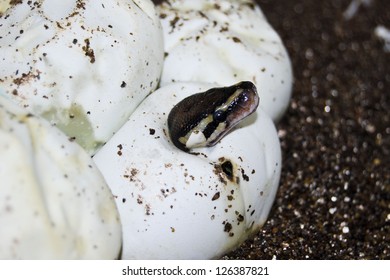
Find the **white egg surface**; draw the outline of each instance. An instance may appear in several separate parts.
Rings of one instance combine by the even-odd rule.
[[[0,13],[5,12],[0,18],[0,85],[8,96],[24,107],[28,107],[33,113],[44,117],[57,126],[92,154],[125,122],[133,111],[144,98],[157,87],[161,73],[163,61],[163,40],[160,22],[152,2],[148,0],[136,1],[119,0],[115,1],[105,0],[98,1],[90,0],[38,0],[34,1],[14,1],[14,5],[9,8],[2,2]]]
[[[86,152],[78,145],[56,128],[51,126],[46,120],[36,117],[14,104],[0,93],[0,220],[1,227],[0,234],[0,259],[113,259],[118,258],[122,243],[121,226],[119,215],[112,194],[100,172]]]
[[[204,259],[217,258],[241,244],[247,237],[256,232],[265,222],[273,202],[280,178],[281,166],[281,150],[276,130],[273,121],[261,108],[223,138],[216,146],[208,148],[198,148],[188,153],[180,150],[173,145],[168,135],[167,117],[172,107],[181,100],[189,95],[209,89],[214,85],[198,83],[175,83],[159,89],[144,100],[131,116],[129,120],[94,157],[95,162],[102,172],[115,197],[123,228],[123,238],[122,259]]]
[[[169,0],[161,3],[158,8],[164,33],[165,58],[161,84],[165,84],[178,81],[194,81],[216,83],[223,86],[232,84],[245,80],[250,80],[263,92],[261,104],[262,109],[275,121],[280,120],[288,106],[292,89],[292,69],[289,57],[280,37],[267,21],[259,6],[250,0]]]

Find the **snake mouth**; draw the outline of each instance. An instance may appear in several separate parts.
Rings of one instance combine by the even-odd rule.
[[[171,139],[174,145],[180,149],[186,151],[192,148],[213,146],[218,142],[241,121],[256,111],[259,104],[259,98],[256,87],[252,82],[245,81],[228,87],[213,88],[201,93],[194,94],[184,99],[175,106],[168,115],[168,127]]]
[[[228,106],[225,110],[226,114],[226,119],[220,122],[212,134],[208,137],[209,141],[208,140],[207,146],[213,146],[217,143],[227,134],[243,120],[255,112],[259,104],[259,98],[256,87],[253,83],[249,82],[242,82],[236,85],[237,89],[231,97],[224,106]],[[221,109],[217,108],[215,112],[217,112]]]

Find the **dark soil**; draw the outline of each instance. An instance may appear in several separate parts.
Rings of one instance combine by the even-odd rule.
[[[383,41],[377,38],[374,32],[376,26],[383,25],[390,29],[390,1],[374,0],[368,8],[362,5],[352,19],[346,20],[343,14],[352,0],[313,1],[309,0],[259,0],[260,5],[269,21],[282,37],[292,60],[295,79],[292,101],[285,116],[278,126],[283,153],[283,166],[280,188],[273,208],[267,222],[259,234],[224,258],[232,259],[390,259],[390,52],[385,53]]]

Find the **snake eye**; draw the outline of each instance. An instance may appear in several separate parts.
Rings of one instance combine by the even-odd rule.
[[[225,121],[227,116],[226,112],[221,110],[218,110],[213,113],[213,117],[214,121],[220,122],[224,122]]]

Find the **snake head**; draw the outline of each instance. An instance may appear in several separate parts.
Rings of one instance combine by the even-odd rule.
[[[244,81],[228,87],[223,87],[213,88],[203,92],[192,95],[184,99],[174,106],[168,116],[168,128],[171,139],[174,145],[178,148],[184,151],[188,151],[193,148],[200,147],[210,147],[215,145],[219,141],[234,127],[241,121],[256,111],[259,103],[259,98],[256,87],[252,82]]]

